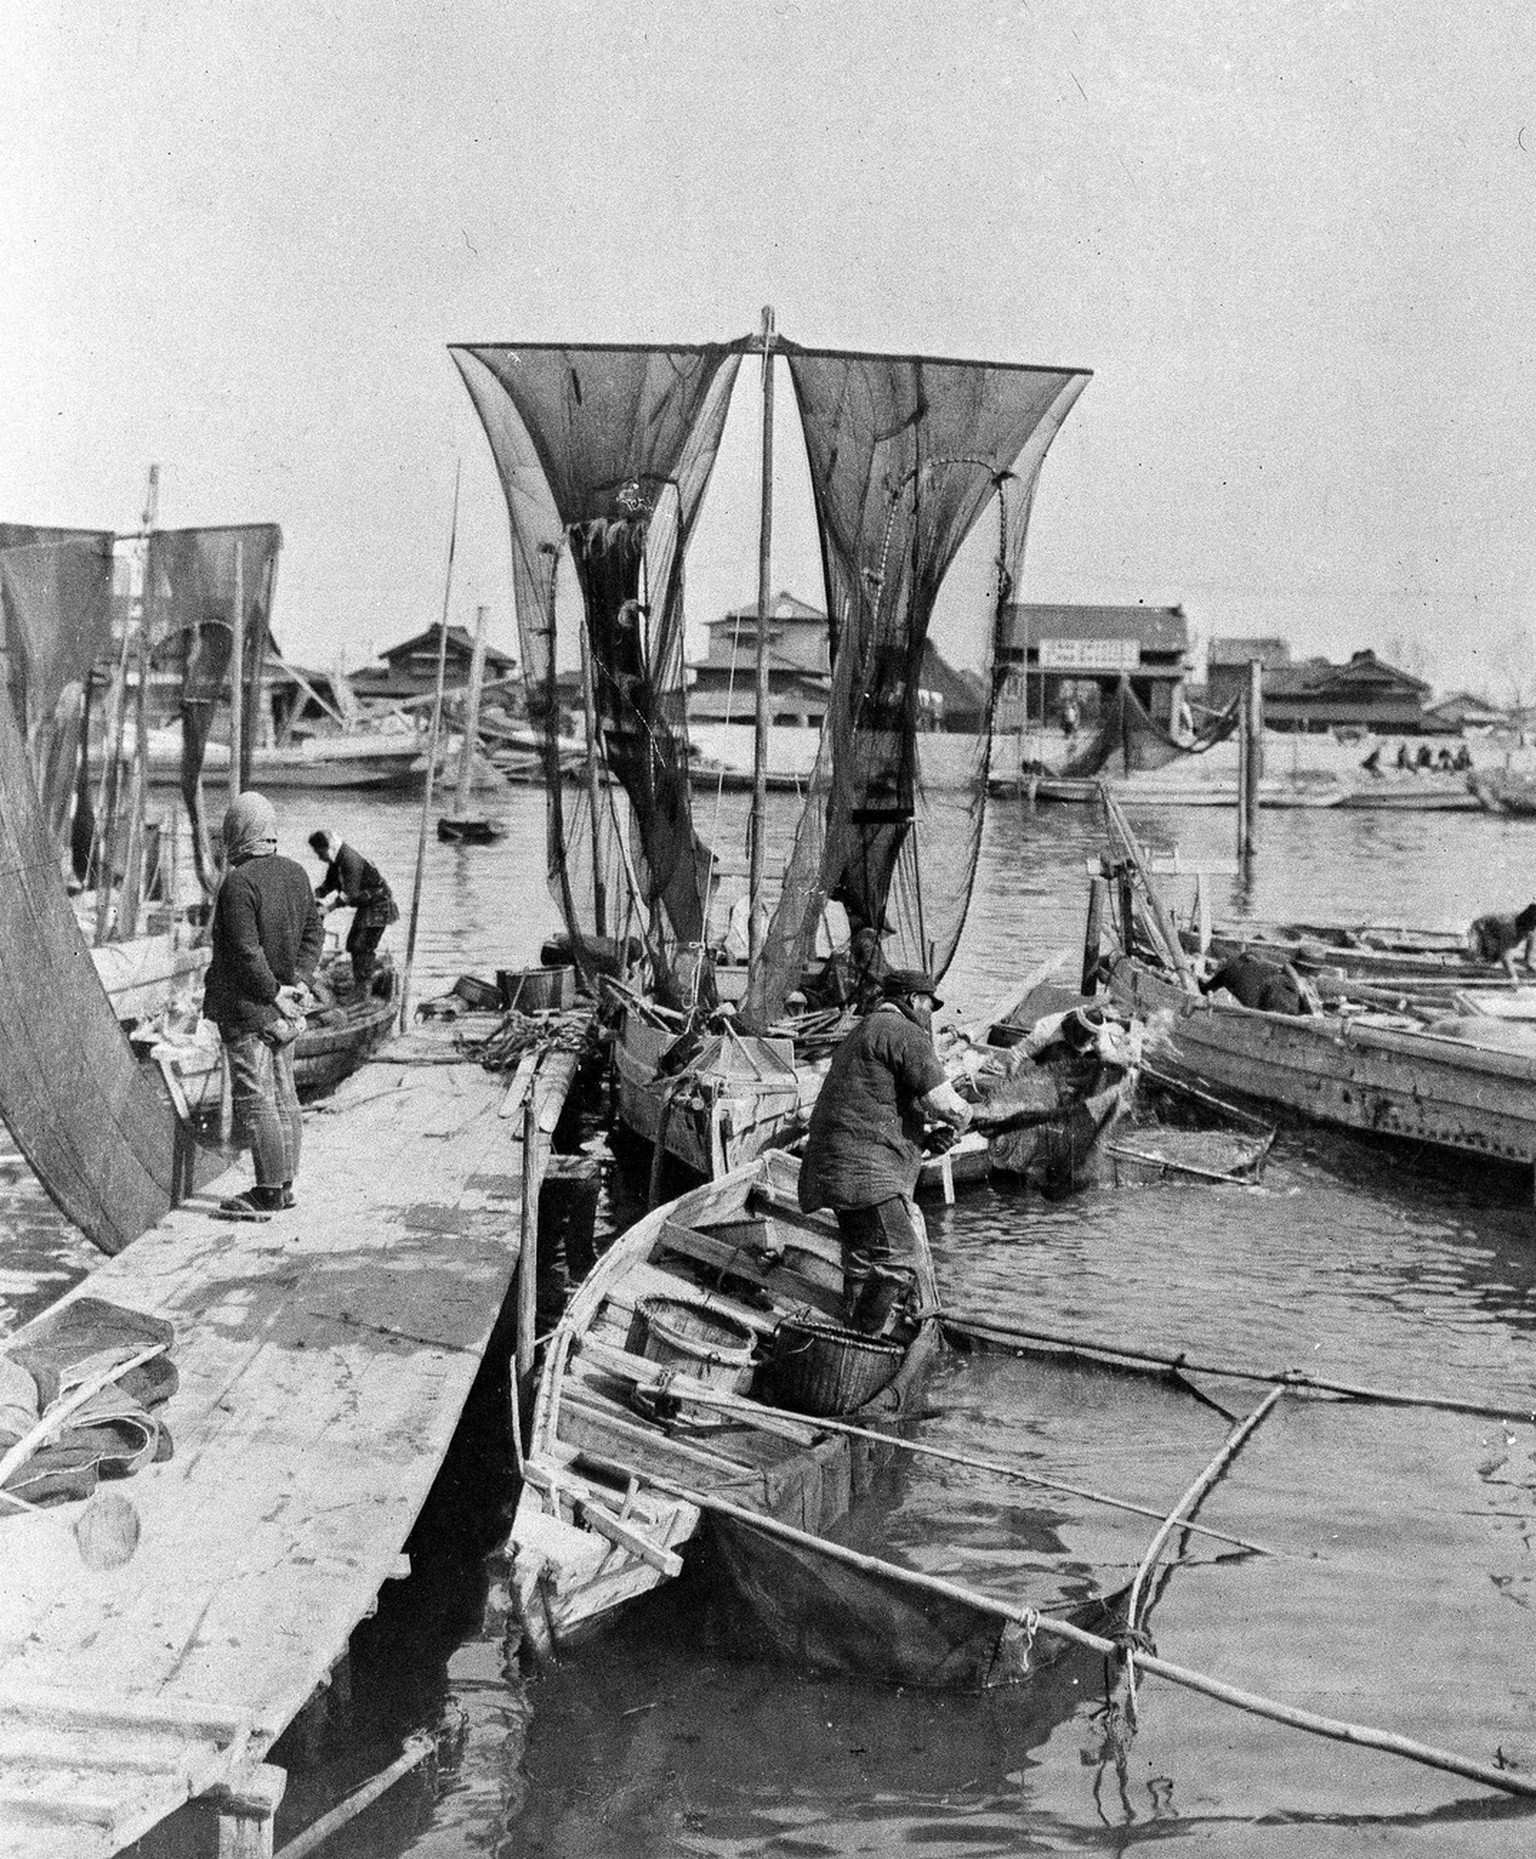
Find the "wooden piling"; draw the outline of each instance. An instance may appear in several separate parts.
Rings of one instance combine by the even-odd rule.
[[[1262,671],[1260,660],[1250,659],[1248,665],[1248,682],[1241,709],[1239,740],[1239,783],[1238,856],[1240,863],[1252,857],[1257,846],[1257,821],[1259,790],[1263,769],[1262,733],[1263,729]]]
[[[1084,942],[1081,992],[1086,995],[1096,992],[1099,965],[1102,952],[1103,929],[1108,900],[1108,882],[1102,875],[1090,879],[1088,910]]]

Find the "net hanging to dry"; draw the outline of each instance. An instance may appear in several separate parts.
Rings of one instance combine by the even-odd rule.
[[[640,928],[652,945],[662,992],[672,987],[676,951],[703,938],[711,857],[694,832],[689,795],[683,695],[682,564],[714,463],[740,355],[730,346],[465,345],[450,350],[486,431],[506,496],[512,539],[514,587],[529,707],[545,742],[550,880],[579,957],[593,932],[625,933],[625,912],[582,883],[583,870],[600,871],[606,861],[600,847],[590,856],[577,855],[560,790],[557,591],[560,564],[569,558],[579,588],[599,753],[627,798],[626,851],[639,889]],[[562,656],[574,663],[577,649],[567,641]]]
[[[888,937],[883,949],[891,964],[947,969],[964,923],[980,840],[995,682],[993,655],[998,618],[1018,579],[1036,477],[1051,441],[1089,378],[1084,371],[805,349],[783,341],[807,446],[831,626],[832,690],[811,792],[748,1000],[749,1017],[759,1025],[772,1020],[799,979],[828,899],[843,904],[853,928],[869,925]],[[991,564],[958,612],[946,615],[946,650],[960,653],[977,679],[979,724],[963,786],[940,793],[922,777],[923,655],[946,576],[991,505]]]
[[[237,605],[243,616],[244,663],[241,680],[246,691],[259,691],[282,531],[276,524],[155,530],[148,539],[144,588],[144,616],[156,668],[179,672],[182,739],[181,788],[191,822],[200,879],[210,889],[214,879],[207,853],[200,781],[216,706],[228,693]],[[247,718],[243,738],[247,758],[255,740],[254,718]]]
[[[46,828],[62,855],[70,840],[71,800],[83,785],[80,778],[86,743],[91,670],[109,647],[112,612],[113,534],[105,532],[0,524],[0,647],[11,704],[24,737]]]

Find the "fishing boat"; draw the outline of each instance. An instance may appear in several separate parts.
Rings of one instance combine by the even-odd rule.
[[[1246,952],[1295,967],[1328,994],[1349,992],[1350,985],[1379,989],[1398,996],[1431,999],[1437,992],[1444,998],[1460,988],[1509,986],[1502,964],[1479,961],[1468,954],[1466,932],[1366,924],[1258,923],[1215,927],[1205,939],[1204,951],[1220,962]],[[1181,931],[1182,946],[1191,954],[1201,951],[1200,931],[1190,928]]]
[[[1434,771],[1402,770],[1381,770],[1368,782],[1349,785],[1338,804],[1345,809],[1394,812],[1403,811],[1477,812],[1482,804],[1467,774]]]
[[[530,717],[544,718],[551,878],[581,967],[583,937],[642,936],[646,951],[642,1000],[615,1004],[621,1121],[687,1164],[731,1167],[802,1116],[820,1081],[800,1023],[819,975],[817,943],[835,906],[845,938],[862,925],[884,938],[886,964],[944,974],[960,936],[981,837],[995,680],[995,641],[1020,568],[1034,485],[1049,445],[1088,379],[1085,371],[804,348],[779,336],[768,313],[760,336],[718,345],[633,348],[538,345],[456,345],[451,352],[483,422],[501,476],[514,538],[514,576]],[[743,356],[762,358],[763,456],[753,773],[742,959],[722,965],[714,925],[722,850],[700,837],[693,807],[682,644],[681,571]],[[770,883],[767,738],[774,378],[785,364],[806,443],[833,630],[831,690],[816,759],[777,883]],[[988,697],[959,816],[938,811],[922,767],[920,665],[933,609],[957,555],[972,536],[991,564],[953,604]],[[583,717],[588,747],[582,791],[561,793],[555,653],[561,563],[579,585]]]
[[[978,1688],[1028,1679],[1045,1647],[962,1602],[918,1601],[817,1551],[817,1541],[845,1516],[888,1446],[845,1429],[903,1413],[939,1340],[931,1261],[922,1262],[919,1318],[898,1338],[865,1338],[841,1329],[841,1249],[831,1216],[802,1214],[796,1199],[797,1164],[774,1152],[651,1211],[605,1253],[570,1302],[548,1344],[536,1396],[521,1494],[512,1528],[513,1587],[526,1638],[547,1659],[687,1569],[723,1580],[733,1600],[749,1608],[757,1640],[803,1665],[908,1684]],[[1108,1596],[1034,1598],[1080,1624],[1106,1617]],[[792,1524],[792,1543],[753,1525]]]
[[[1223,990],[1206,994],[1170,911],[1149,875],[1147,858],[1112,797],[1103,796],[1111,846],[1091,897],[1085,969],[1098,973],[1108,996],[1157,1027],[1167,1046],[1159,1065],[1179,1078],[1346,1130],[1393,1138],[1529,1169],[1536,1166],[1536,1029],[1513,1024],[1464,999],[1432,1009],[1336,999],[1324,1002],[1319,1011],[1291,1014],[1245,1007]]]

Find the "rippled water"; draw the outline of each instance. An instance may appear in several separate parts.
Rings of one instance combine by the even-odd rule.
[[[476,1631],[475,1565],[511,1487],[493,1448],[476,1432],[450,1465],[415,1559],[422,1572],[390,1598],[375,1647],[368,1734],[406,1723],[448,1685],[469,1716],[465,1761],[437,1803],[403,1789],[327,1849],[338,1854],[751,1855],[1122,1853],[1144,1840],[1267,1859],[1526,1851],[1533,1833],[1528,1810],[1458,1778],[1300,1734],[1146,1677],[1138,1732],[1119,1764],[1105,1748],[1102,1671],[1074,1657],[1022,1691],[968,1699],[892,1693],[733,1658],[728,1632],[689,1593],[659,1597],[544,1678],[507,1687]],[[985,1188],[930,1218],[945,1300],[992,1320],[1217,1364],[1302,1368],[1328,1378],[1532,1408],[1536,1226],[1527,1183],[1314,1131],[1283,1131],[1261,1188],[1095,1188],[1062,1205]],[[1151,1625],[1163,1655],[1257,1692],[1480,1757],[1536,1766],[1532,1427],[1463,1415],[1286,1395],[1203,1506],[1202,1520],[1283,1553],[1245,1556],[1193,1537],[1161,1586]],[[1220,1446],[1228,1422],[1187,1390],[1158,1379],[1023,1358],[951,1355],[934,1375],[922,1439],[1166,1511]],[[1480,909],[1524,902],[1536,832],[1489,816],[1265,814],[1252,878],[1217,882],[1217,914],[1461,925]],[[999,1474],[908,1458],[883,1479],[860,1529],[910,1563],[1021,1601],[1065,1573],[1114,1585],[1127,1579],[1156,1527],[1150,1520],[1029,1488]],[[945,992],[964,1017],[979,1011],[1036,960],[1079,942],[1095,822],[1086,808],[995,809],[967,933]],[[458,973],[530,961],[557,918],[543,888],[542,796],[526,789],[506,798],[512,836],[493,850],[428,846],[416,998]],[[280,808],[290,847],[317,824],[331,824],[385,866],[407,904],[418,814],[414,803],[286,796]],[[14,1310],[54,1294],[69,1266],[22,1189],[10,1190],[16,1233],[0,1289]],[[1150,844],[1231,865],[1231,816],[1194,811],[1138,819]],[[1194,1376],[1230,1412],[1249,1412],[1265,1391],[1258,1383]],[[335,1759],[365,1768],[363,1730]]]

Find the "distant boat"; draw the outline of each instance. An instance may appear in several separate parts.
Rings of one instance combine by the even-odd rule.
[[[368,731],[305,738],[280,748],[256,748],[252,754],[251,783],[259,789],[298,788],[400,789],[417,785],[425,771],[423,744],[414,732]],[[182,769],[182,748],[179,728],[150,732],[147,775],[154,786],[180,786]],[[228,777],[229,746],[210,742],[205,751],[202,773],[211,779]]]
[[[470,812],[470,799],[476,786],[481,698],[487,642],[487,607],[478,607],[472,660],[461,736],[456,790],[452,814],[438,818],[437,835],[441,842],[468,845],[490,844],[506,835],[506,824],[497,817]],[[501,786],[501,775],[492,769],[496,786]]]

